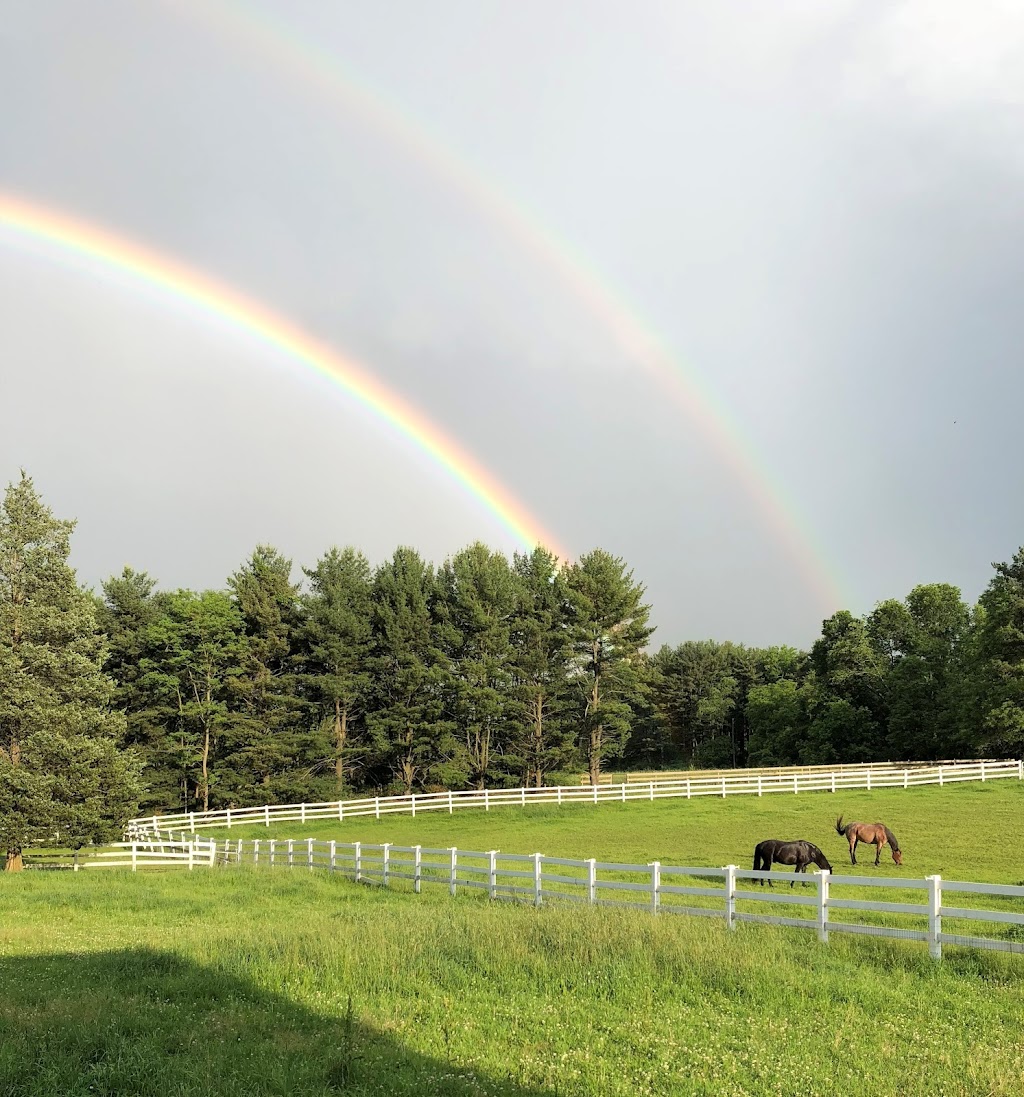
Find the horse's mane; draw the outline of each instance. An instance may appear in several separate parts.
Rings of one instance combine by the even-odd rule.
[[[897,839],[891,830],[883,824],[883,828],[885,832],[889,845],[894,852],[901,852]]]

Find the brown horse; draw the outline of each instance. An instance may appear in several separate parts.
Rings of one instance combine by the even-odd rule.
[[[803,840],[794,841],[766,840],[755,845],[753,864],[753,871],[771,871],[772,862],[787,865],[795,865],[794,874],[804,872],[808,864],[814,864],[831,872],[833,868],[819,848],[811,843]],[[765,881],[762,877],[759,882],[763,888]],[[769,887],[774,886],[769,878]]]
[[[855,853],[857,843],[874,844],[876,848],[875,866],[879,864],[881,850],[887,843],[890,847],[894,863],[898,866],[902,865],[902,854],[896,837],[888,827],[881,823],[869,824],[857,822],[843,823],[841,815],[836,822],[836,832],[847,839],[849,844],[851,863],[857,865]]]

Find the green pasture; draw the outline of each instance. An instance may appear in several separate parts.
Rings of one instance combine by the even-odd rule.
[[[444,889],[387,891],[323,873],[232,866],[194,870],[43,872],[0,875],[0,1094],[210,1097],[343,1094],[541,1097],[656,1095],[1017,1095],[1024,1089],[1024,958],[949,947],[938,965],[920,944],[834,934],[824,946],[808,931],[745,925],[730,934],[721,921],[579,906],[490,903],[478,891],[450,899]],[[1024,799],[1016,781],[951,788],[708,800],[447,814],[280,828],[276,835],[446,845],[648,861],[745,864],[760,837],[805,837],[822,845],[838,869],[844,844],[829,828],[837,812],[887,821],[907,851],[907,868],[861,866],[862,871],[1015,882],[1024,878],[1018,831]]]
[[[754,844],[766,838],[807,839],[821,848],[837,873],[921,877],[937,873],[948,879],[1014,884],[1024,882],[1024,842],[1020,838],[1024,809],[1024,782],[1003,781],[889,790],[738,796],[553,806],[508,807],[485,812],[480,809],[445,810],[347,820],[318,820],[201,831],[204,836],[239,838],[314,838],[337,841],[431,846],[583,858],[644,864],[654,860],[670,865],[751,867]],[[858,867],[850,866],[847,841],[834,832],[834,821],[841,812],[847,820],[884,821],[896,835],[904,854],[904,867],[896,867],[887,848],[877,869],[873,866],[875,847],[858,847]]]

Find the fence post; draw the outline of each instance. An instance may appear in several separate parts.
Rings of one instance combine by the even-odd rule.
[[[560,806],[562,803],[562,785],[558,785],[556,790],[557,794],[557,804]]]
[[[496,877],[497,873],[496,864],[496,855],[497,851],[491,850],[488,855],[489,859],[488,870],[488,893],[491,900],[496,899]]]
[[[760,798],[763,794],[763,780],[760,774],[757,777],[757,793]]]
[[[626,802],[626,784],[627,783],[623,782],[620,787],[621,793],[621,800],[623,803]]]
[[[191,872],[194,867],[194,841],[190,841],[188,844],[188,868]]]
[[[231,827],[231,810],[229,807],[226,811],[226,825],[229,830]]]
[[[241,865],[243,857],[244,840],[240,839],[238,841],[237,849],[236,862]]]
[[[542,854],[536,852],[533,856],[533,879],[534,905],[538,908],[541,904],[541,900],[542,880],[541,876]]]
[[[593,857],[587,860],[588,870],[588,879],[587,883],[588,891],[588,903],[592,904],[596,903],[596,861]]]
[[[1018,780],[1024,780],[1024,759],[1020,759],[1017,761],[1018,773]]]
[[[660,863],[656,861],[650,864],[651,874],[651,914],[658,914],[660,903]]]
[[[793,778],[793,790],[794,794],[798,794],[798,774],[794,773]]]
[[[983,783],[986,779],[985,761],[983,759],[980,766],[981,770],[981,780]]]
[[[253,858],[253,864],[258,866],[259,857],[259,853],[260,839],[254,839]]]
[[[422,866],[421,863],[421,845],[414,846],[414,892],[418,895],[421,891]]]
[[[521,789],[521,806],[525,807],[526,801],[526,790],[524,785]]]
[[[484,790],[484,800],[485,812],[489,810],[489,791],[486,787]]]
[[[79,871],[79,849],[75,849],[74,854],[74,862],[73,871]]]
[[[453,799],[452,790],[448,789],[448,804],[449,814],[451,815],[453,811]]]
[[[819,941],[827,943],[829,938],[828,925],[828,907],[830,874],[829,870],[825,869],[817,873],[818,883],[818,900],[817,923]]]
[[[294,863],[294,839],[288,839],[287,842],[288,867],[291,869]]]
[[[940,939],[941,929],[941,907],[942,895],[940,874],[925,877],[929,884],[928,899],[929,897],[928,933],[929,955],[936,960],[941,959],[942,947]]]
[[[736,920],[735,916],[736,910],[736,885],[735,874],[737,865],[728,865],[724,867],[726,872],[725,883],[725,894],[726,898],[725,909],[726,924],[728,929],[735,930],[736,926]]]
[[[380,815],[380,798],[375,796],[375,816],[379,821]]]
[[[686,798],[689,799],[691,798],[691,782],[688,777],[686,780]]]
[[[652,780],[650,783],[649,795],[649,799],[653,802],[654,796],[654,783]]]
[[[135,872],[137,871],[137,843],[133,842],[132,845],[132,871]]]
[[[269,805],[264,806],[265,825],[268,829],[270,825],[269,810]]]
[[[313,838],[307,838],[307,868],[311,871],[313,867]]]
[[[329,869],[332,874],[336,869],[336,840],[331,840],[329,850]]]
[[[411,798],[411,814],[412,818],[415,818],[416,800],[415,794],[412,794],[410,800]]]
[[[450,879],[449,883],[450,889],[450,895],[454,897],[456,895],[457,875],[457,848],[454,846],[450,848]]]
[[[360,882],[362,877],[361,846],[361,842],[356,842],[354,845],[354,861],[355,881]]]
[[[302,803],[300,806],[300,822],[304,824],[306,821],[306,804]]]
[[[338,805],[338,815],[339,821],[343,821],[344,817],[344,806],[342,801],[339,801],[337,807]]]
[[[905,768],[903,772],[904,781],[903,785],[904,789],[908,789],[908,770]]]
[[[726,779],[724,776],[721,778],[722,788],[722,798],[724,799],[726,796]]]
[[[866,786],[867,790],[871,790],[871,780],[872,772],[870,768],[866,772]]]
[[[938,783],[941,788],[943,784],[943,769],[940,764],[938,767]]]
[[[596,805],[598,801],[598,786],[595,782],[592,787],[593,795],[593,803]]]
[[[276,849],[276,839],[270,839],[269,862],[271,868],[275,867]]]
[[[390,843],[384,843],[383,847],[382,868],[382,882],[384,887],[389,887],[390,855]]]
[[[195,831],[195,811],[189,813],[190,827],[191,832],[194,833]]]
[[[216,850],[216,841],[212,839],[209,848],[209,864],[211,868],[215,864]]]

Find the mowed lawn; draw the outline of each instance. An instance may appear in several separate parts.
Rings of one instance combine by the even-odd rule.
[[[805,839],[820,846],[836,872],[920,878],[937,873],[948,879],[1017,884],[1024,882],[1024,781],[1000,781],[890,790],[741,796],[556,806],[518,807],[424,812],[345,821],[319,820],[201,831],[203,835],[234,838],[314,838],[340,841],[490,850],[646,864],[654,860],[675,865],[751,867],[754,844],[766,838]],[[887,848],[877,869],[873,866],[875,847],[858,847],[858,867],[850,866],[847,842],[833,830],[839,813],[849,820],[886,823],[896,835],[904,854],[904,867],[896,867]]]
[[[834,935],[826,946],[804,931],[745,925],[730,934],[720,921],[574,906],[491,904],[477,892],[451,900],[442,888],[417,895],[352,884],[341,875],[231,867],[193,871],[29,873],[0,875],[0,1094],[130,1095],[398,1094],[614,1095],[761,1094],[1020,1094],[1024,1089],[1024,958],[949,948],[938,965],[920,944]],[[353,840],[430,843],[668,862],[745,863],[754,840],[767,836],[811,838],[841,865],[842,842],[827,830],[837,811],[888,822],[907,850],[908,872],[1015,882],[1024,877],[1019,835],[1023,792],[1014,781],[941,789],[600,806],[369,820],[278,832]]]

